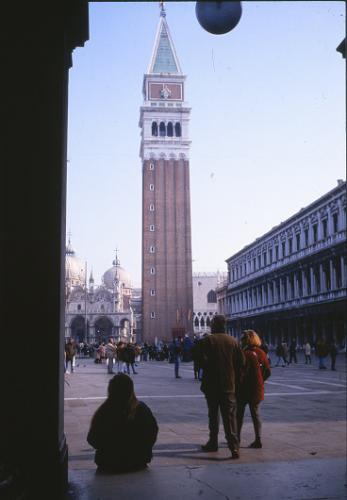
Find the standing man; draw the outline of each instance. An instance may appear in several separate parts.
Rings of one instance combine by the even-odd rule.
[[[304,346],[305,364],[311,364],[311,346],[308,340],[307,340]]]
[[[76,350],[76,345],[73,339],[69,337],[69,339],[65,346],[65,351],[66,369],[66,373],[69,373],[68,368],[69,362],[70,364],[70,369],[72,374],[74,371],[75,358],[77,349]]]
[[[335,367],[338,350],[336,342],[334,338],[332,338],[331,342],[328,346],[329,351],[331,359],[331,370],[335,371],[336,369]]]
[[[201,341],[200,360],[203,371],[201,389],[205,396],[208,408],[209,428],[209,439],[207,443],[202,446],[202,450],[208,452],[218,451],[219,411],[221,412],[225,434],[232,459],[239,459],[239,444],[236,414],[237,406],[236,395],[239,389],[241,375],[244,365],[244,356],[240,347],[236,339],[230,336],[225,333],[225,317],[221,315],[215,315],[211,324],[211,333],[213,334],[206,337]]]
[[[290,356],[289,360],[289,364],[293,363],[291,362],[294,361],[296,365],[297,363],[297,355],[296,357],[297,346],[296,339],[294,338],[292,338],[289,350]]]
[[[179,338],[174,339],[171,345],[171,353],[174,364],[175,378],[182,378],[179,374],[179,370],[180,358],[182,351],[182,346],[181,337],[177,337]]]
[[[114,373],[113,368],[116,358],[117,350],[114,339],[111,336],[105,348],[105,352],[108,371],[108,374],[112,374]]]

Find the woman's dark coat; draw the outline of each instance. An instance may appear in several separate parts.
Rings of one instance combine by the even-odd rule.
[[[100,407],[95,414],[87,438],[88,443],[96,449],[95,462],[102,470],[118,472],[136,469],[144,467],[152,460],[152,448],[156,440],[158,431],[158,426],[156,420],[148,406],[141,401],[137,406],[133,418],[128,418],[120,413],[107,399]]]

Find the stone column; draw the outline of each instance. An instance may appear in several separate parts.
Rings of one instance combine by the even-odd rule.
[[[332,258],[329,260],[330,272],[331,290],[335,290],[336,288],[336,268],[335,268],[333,259]]]
[[[285,300],[285,288],[284,290],[285,283],[285,277],[281,277],[279,278],[280,292],[280,298],[279,296],[280,302],[284,302]]]
[[[286,278],[286,286],[287,296],[287,300],[293,299],[292,298],[290,283],[289,275],[287,275]]]
[[[321,285],[321,292],[323,293],[327,291],[326,280],[326,276],[324,271],[323,264],[319,264],[320,281]]]
[[[269,280],[267,283],[268,302],[268,305],[272,305],[273,303],[273,294],[271,292],[271,283]]]
[[[342,288],[345,288],[347,286],[346,281],[346,275],[347,275],[345,257],[343,256],[340,257],[341,267],[341,284]]]
[[[301,270],[302,284],[302,291],[303,297],[307,296],[308,294],[307,286],[307,282],[305,270]]]
[[[278,302],[277,289],[277,285],[276,280],[274,280],[272,281],[273,287],[273,304],[276,304]]]
[[[298,283],[297,272],[294,272],[294,278],[293,276],[294,282],[294,298],[299,298],[299,287]]]
[[[2,289],[1,311],[2,331],[8,343],[8,334],[13,332],[13,319],[19,316],[28,319],[39,309],[40,321],[30,322],[15,331],[16,356],[2,356],[0,371],[2,405],[0,415],[1,464],[13,472],[14,489],[8,498],[49,499],[61,499],[67,487],[67,447],[64,432],[64,386],[65,232],[68,75],[73,48],[84,43],[88,35],[88,2],[71,0],[53,0],[47,8],[39,2],[8,3],[3,13],[2,32],[2,48],[5,55],[2,59],[2,81],[3,87],[2,118],[6,131],[2,134],[1,233],[7,237],[2,249],[0,285]],[[32,351],[27,340],[33,338],[44,345],[44,354],[26,370]],[[23,268],[19,264],[25,257],[25,282],[30,284],[30,291],[23,301]]]
[[[316,282],[315,278],[314,271],[313,267],[310,267],[310,272],[311,290],[311,295],[315,295],[317,292]]]
[[[261,285],[262,295],[262,306],[265,306],[266,304],[266,299],[265,288],[265,284],[263,284]]]

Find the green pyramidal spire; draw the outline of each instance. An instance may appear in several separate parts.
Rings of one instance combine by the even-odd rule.
[[[182,74],[180,66],[178,61],[165,17],[165,11],[162,11],[158,27],[154,48],[150,64],[148,73],[152,73],[159,74],[163,73],[170,74]]]

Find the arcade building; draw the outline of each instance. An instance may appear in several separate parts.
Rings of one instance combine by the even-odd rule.
[[[314,342],[320,337],[325,337],[328,341],[333,338],[342,347],[346,345],[347,330],[346,319],[346,275],[347,254],[346,241],[346,181],[338,180],[337,186],[238,252],[227,259],[228,277],[225,283],[218,290],[219,311],[227,316],[228,331],[238,337],[244,329],[254,329],[262,335],[269,344],[274,345],[281,339],[289,340],[294,337],[301,346],[307,338],[310,342]]]

